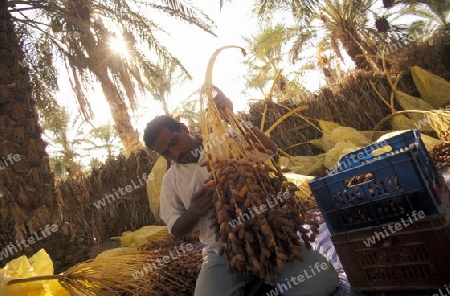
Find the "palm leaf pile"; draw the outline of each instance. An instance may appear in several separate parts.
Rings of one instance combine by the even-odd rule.
[[[148,151],[143,151],[131,154],[128,158],[123,155],[110,159],[102,166],[93,170],[90,175],[76,178],[70,178],[60,181],[56,185],[56,189],[61,197],[59,201],[61,209],[61,214],[63,221],[61,229],[70,239],[59,238],[59,232],[49,238],[49,242],[44,245],[35,246],[39,248],[45,248],[53,258],[62,258],[55,260],[56,271],[60,271],[76,263],[86,260],[89,255],[89,248],[94,245],[108,241],[110,237],[118,236],[123,232],[140,228],[145,225],[152,225],[155,221],[149,210],[144,173],[149,174],[157,156],[153,153]],[[132,185],[132,191],[128,193],[123,188],[124,195],[118,193],[119,187],[124,188]],[[105,195],[113,195],[115,199],[110,198],[107,202]],[[104,205],[96,202],[105,199]]]

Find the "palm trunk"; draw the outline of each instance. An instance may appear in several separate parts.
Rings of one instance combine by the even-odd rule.
[[[1,258],[0,265],[19,255],[33,253],[40,244],[36,243],[23,250],[18,247],[18,242],[30,237],[42,227],[48,224],[60,224],[56,215],[52,214],[57,212],[57,200],[54,188],[54,176],[50,169],[48,156],[45,150],[46,144],[42,139],[35,102],[31,97],[28,71],[19,65],[23,54],[17,38],[14,32],[14,27],[7,9],[8,0],[0,0],[0,159],[0,252],[9,245],[11,251]]]
[[[364,69],[369,70],[373,68],[372,64],[368,61],[370,60],[363,55],[366,54],[358,42],[359,42],[358,38],[356,37],[356,33],[346,30],[344,34],[340,38],[344,49],[355,64],[357,69]]]
[[[118,135],[124,146],[125,150],[128,154],[139,151],[144,148],[143,144],[139,140],[138,132],[133,127],[131,123],[131,119],[128,113],[126,105],[120,95],[116,85],[112,81],[107,72],[106,68],[102,66],[102,63],[98,63],[99,59],[94,58],[90,61],[93,62],[92,70],[98,78],[101,84],[102,88],[110,107],[111,114],[115,124],[115,128]]]

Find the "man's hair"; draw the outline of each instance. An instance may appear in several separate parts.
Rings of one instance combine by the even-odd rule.
[[[172,131],[180,131],[180,122],[168,115],[159,115],[149,122],[144,130],[144,134],[143,139],[145,143],[146,147],[152,149],[152,147],[161,130],[165,127]]]

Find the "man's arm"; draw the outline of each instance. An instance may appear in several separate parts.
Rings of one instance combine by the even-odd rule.
[[[253,142],[260,142],[267,149],[271,150],[275,153],[277,152],[278,148],[276,144],[259,129],[253,126],[247,126],[246,128],[250,129],[252,132],[250,139]],[[218,109],[223,113],[226,108],[233,112],[233,103],[220,89],[213,85],[213,87],[216,93],[215,98],[214,96],[214,101]]]
[[[176,220],[171,229],[172,234],[177,237],[181,237],[187,234],[192,231],[192,230],[198,222],[200,218],[206,214],[213,204],[212,190],[208,188],[204,188],[193,195],[192,199],[191,204],[189,208]]]

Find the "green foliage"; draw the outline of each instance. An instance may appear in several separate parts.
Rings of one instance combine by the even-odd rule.
[[[64,168],[64,166],[61,160],[61,159],[54,158],[52,157],[49,162],[51,168],[54,173],[56,178],[59,179],[64,179],[67,177],[66,172]]]
[[[57,177],[64,178],[84,172],[89,168],[86,163],[82,163],[82,159],[84,160],[90,155],[90,166],[94,165],[98,166],[100,161],[110,157],[114,157],[123,152],[123,147],[118,137],[114,127],[111,123],[104,124],[97,127],[93,127],[84,121],[79,114],[75,115],[71,114],[64,108],[58,107],[52,117],[52,120],[48,121],[43,120],[42,125],[45,131],[45,136],[49,139],[50,147],[51,165]]]
[[[177,66],[174,62],[167,67],[158,70],[158,77],[159,77],[157,86],[149,88],[152,95],[153,99],[161,103],[164,113],[168,115],[172,113],[169,106],[168,98],[171,93],[173,85],[181,83],[187,79],[177,68]]]
[[[93,127],[90,131],[89,136],[90,136],[86,141],[90,147],[86,150],[91,151],[95,150],[96,152],[101,154],[106,155],[107,158],[115,156],[124,151],[121,148],[121,144],[114,127],[111,123],[107,123],[97,127]]]
[[[413,15],[419,17],[420,19],[412,23],[409,29],[409,34],[418,32],[418,34],[424,37],[424,40],[431,39],[438,35],[442,36],[446,34],[450,34],[450,1],[434,0],[432,1],[413,1],[403,9],[403,13]]]
[[[80,161],[83,146],[87,141],[84,135],[84,127],[85,123],[78,115],[74,117],[64,108],[58,106],[53,110],[52,119],[48,120],[44,119],[42,125],[45,131],[45,136],[50,139],[50,149],[51,163],[57,177],[63,178],[67,177],[66,173],[70,176],[74,176],[82,171],[82,165]]]
[[[290,44],[289,54],[291,63],[294,63],[305,57],[302,53],[308,45],[315,44],[309,47],[316,47],[317,55],[314,59],[322,70],[339,70],[340,64],[335,62],[336,59],[343,61],[342,51],[346,51],[354,61],[357,67],[370,68],[370,62],[362,55],[376,52],[363,42],[368,37],[364,35],[367,30],[368,12],[375,0],[359,0],[355,1],[341,0],[301,1],[302,5],[293,0],[278,0],[274,1],[264,1],[256,11],[261,19],[266,20],[267,27],[262,29],[271,32],[272,28],[280,26],[272,24],[272,20],[284,14],[284,21],[290,23],[288,34],[279,34],[284,40],[277,42],[283,44]],[[284,23],[280,25],[286,27]],[[265,35],[265,31],[260,35]]]
[[[279,12],[286,14],[290,14],[293,18],[296,24],[300,27],[304,28],[310,25],[316,13],[318,0],[267,0],[265,1],[255,1],[255,3],[253,11],[262,21],[267,22],[271,20],[273,15]]]
[[[264,90],[271,86],[275,77],[280,69],[284,68],[283,61],[287,54],[284,45],[286,41],[297,35],[297,30],[294,28],[287,28],[281,25],[267,28],[259,34],[251,38],[245,38],[249,52],[249,58],[244,62],[248,67],[248,72],[246,75],[246,84],[247,88],[259,89],[264,98]],[[298,79],[302,74],[303,69],[299,69],[282,75],[277,82],[277,86],[275,90],[277,97],[281,100],[285,98],[289,98],[295,100],[299,100],[307,94],[307,90],[303,87]]]
[[[199,127],[200,119],[200,103],[198,98],[196,97],[191,97],[187,99],[182,101],[180,105],[174,110],[173,115],[176,116],[180,116],[180,117],[188,122],[188,125],[191,129],[200,131]]]

